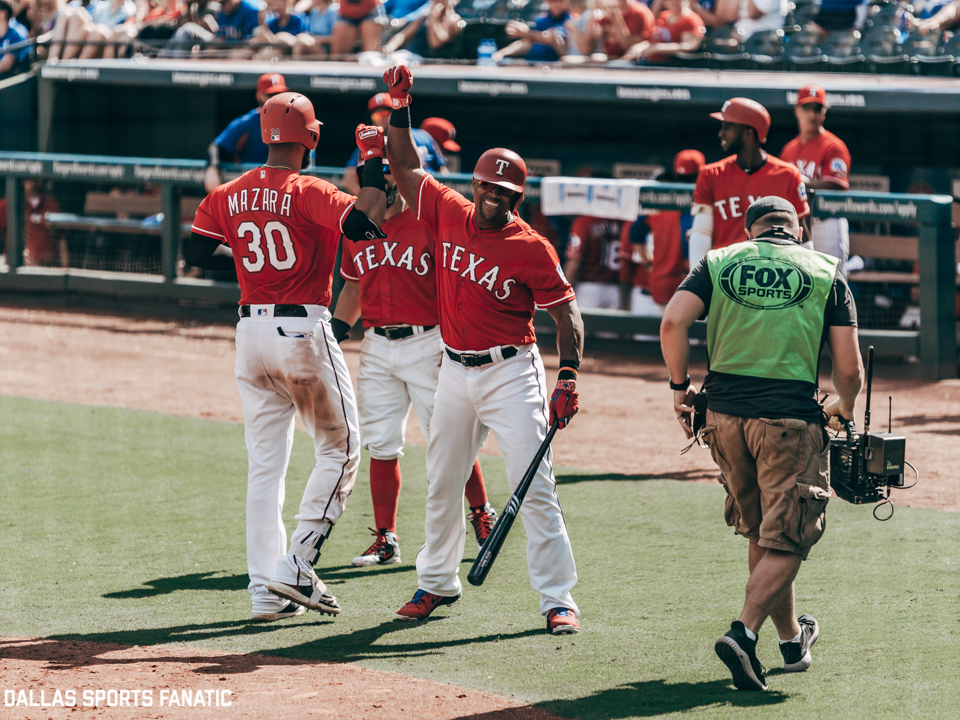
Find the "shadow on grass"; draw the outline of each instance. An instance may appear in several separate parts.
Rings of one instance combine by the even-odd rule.
[[[189,574],[151,580],[144,583],[144,587],[104,594],[102,597],[113,599],[139,599],[169,594],[182,590],[210,590],[227,591],[246,590],[249,580],[246,574],[220,575],[226,571],[209,571],[209,572]]]
[[[418,642],[381,644],[383,637],[415,627],[422,627],[423,623],[411,624],[390,620],[373,627],[317,638],[301,644],[264,651],[256,654],[217,655],[165,653],[149,661],[160,663],[182,663],[200,674],[237,674],[251,672],[260,667],[301,662],[353,662],[379,658],[403,658],[433,655],[449,647],[509,641],[542,634],[542,630],[535,629],[466,638]],[[47,662],[47,669],[66,669],[99,665],[116,666],[144,662],[144,658],[131,659],[103,657],[125,647],[208,642],[219,638],[249,636],[313,626],[320,632],[335,621],[309,612],[301,620],[276,623],[264,623],[248,621],[229,621],[166,627],[52,636],[46,639],[0,643],[0,661],[16,659]],[[445,617],[438,617],[428,622],[442,622]]]
[[[560,700],[541,703],[537,707],[568,717],[573,717],[583,720],[613,720],[629,717],[646,717],[711,708],[734,707],[746,708],[775,705],[785,701],[788,697],[786,693],[771,691],[754,693],[735,690],[727,679],[698,683],[669,683],[661,679],[631,683],[604,690],[585,697],[571,700]],[[485,717],[480,715],[471,716],[471,720],[479,720]]]
[[[578,473],[556,474],[556,480],[558,484],[570,484],[591,481],[639,481],[662,480],[670,480],[691,481],[715,478],[716,472],[693,469],[683,471],[669,472],[657,474],[592,473]]]

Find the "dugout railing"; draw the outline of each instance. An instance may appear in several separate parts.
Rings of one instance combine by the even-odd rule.
[[[4,177],[7,214],[6,266],[0,272],[0,291],[15,293],[100,296],[123,302],[149,301],[208,307],[236,305],[240,295],[235,283],[184,276],[180,242],[190,231],[182,216],[183,195],[203,195],[204,161],[29,153],[0,153],[0,176]],[[811,200],[814,217],[836,217],[916,228],[920,328],[904,330],[860,329],[861,345],[874,345],[878,354],[920,358],[922,377],[933,380],[957,377],[957,249],[950,196],[819,191]],[[157,261],[138,272],[69,267],[65,268],[36,267],[24,264],[25,219],[23,181],[31,179],[88,187],[91,192],[154,188],[154,205],[162,214],[147,218],[90,216],[88,204],[74,212],[48,213],[51,229],[136,239],[154,250]],[[626,338],[658,336],[659,320],[618,311],[584,310],[585,325],[589,334]],[[690,208],[693,186],[650,182],[640,189],[640,206],[645,210]],[[469,174],[443,175],[442,181],[467,195],[471,192]],[[309,172],[339,185],[342,168],[320,167]],[[531,178],[526,193],[527,201],[539,201],[539,179]],[[536,325],[548,333],[553,325],[545,312],[539,312]],[[244,168],[225,166],[224,180],[238,175]],[[886,242],[897,242],[897,236],[887,236]],[[694,334],[704,335],[702,326]]]

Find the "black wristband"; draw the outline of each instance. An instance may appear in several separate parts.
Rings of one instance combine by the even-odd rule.
[[[575,371],[579,371],[580,361],[578,360],[569,359],[560,361],[559,368],[570,368]]]
[[[689,376],[687,376],[684,381],[678,384],[673,382],[671,377],[669,383],[670,389],[674,391],[685,391],[689,388],[691,381]]]
[[[352,326],[342,320],[334,317],[331,321],[331,327],[335,340],[339,343],[348,337],[349,332]]]
[[[404,128],[411,128],[411,119],[409,106],[391,111],[390,121],[389,123],[391,127]]]
[[[385,192],[386,187],[383,169],[383,163],[382,158],[378,157],[367,159],[362,168],[362,187],[367,188],[373,188]]]
[[[577,371],[572,369],[564,368],[559,371],[558,376],[558,380],[577,380]]]

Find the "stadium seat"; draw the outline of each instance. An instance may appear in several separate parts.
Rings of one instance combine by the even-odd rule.
[[[874,73],[902,73],[907,71],[909,67],[909,57],[903,52],[903,36],[898,28],[878,25],[869,29],[864,37],[861,45],[866,61],[868,71]]]
[[[744,44],[744,51],[752,69],[761,70],[783,70],[787,67],[784,52],[784,33],[782,29],[776,29],[757,32],[750,36]]]
[[[478,47],[481,41],[489,38],[494,40],[498,48],[506,47],[512,40],[507,37],[505,29],[507,21],[502,19],[491,19],[485,16],[481,16],[473,18],[462,20],[462,29],[455,42],[455,48],[452,54],[456,58],[476,61]]]
[[[706,64],[713,69],[748,69],[749,66],[744,52],[741,33],[734,26],[722,26],[724,27],[713,28],[706,33],[701,48],[706,56]]]
[[[798,29],[804,29],[808,23],[814,20],[819,13],[821,5],[820,0],[792,0],[788,5],[788,10],[784,25],[785,28]]]
[[[801,30],[788,33],[785,37],[786,45],[786,56],[792,68],[797,71],[804,72],[818,71],[826,68],[827,62],[827,57],[821,49],[819,34],[809,30]]]
[[[955,57],[946,51],[940,31],[932,31],[924,35],[914,32],[908,38],[904,46],[904,53],[910,57],[910,71],[916,74],[949,76],[952,72]]]
[[[863,71],[865,59],[861,52],[860,44],[861,40],[861,32],[852,29],[836,31],[827,36],[821,47],[827,59],[827,70],[838,72],[854,72]]]

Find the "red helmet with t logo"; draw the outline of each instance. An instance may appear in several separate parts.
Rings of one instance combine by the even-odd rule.
[[[494,148],[483,153],[476,164],[473,175],[474,179],[504,187],[518,193],[523,193],[527,174],[527,170],[524,160],[516,153],[510,150],[502,148]]]

